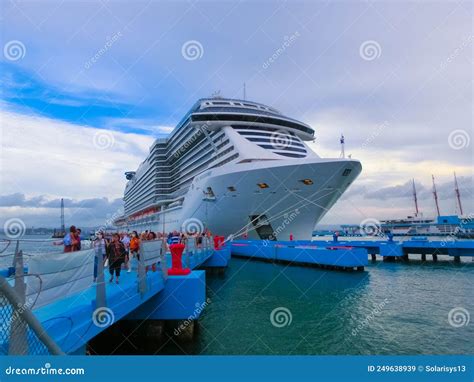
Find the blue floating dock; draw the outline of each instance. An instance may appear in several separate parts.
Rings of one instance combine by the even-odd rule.
[[[191,274],[184,276],[173,276],[168,278],[162,291],[143,303],[135,310],[124,318],[130,320],[142,320],[146,319],[153,320],[184,320],[189,318],[198,319],[202,311],[201,307],[205,306],[206,294],[205,271],[192,271]]]
[[[399,241],[385,239],[383,240],[350,240],[324,241],[320,240],[310,241],[301,241],[297,243],[311,244],[318,246],[342,245],[357,248],[363,248],[367,249],[368,253],[372,255],[379,255],[384,258],[402,258],[407,259],[410,254],[422,255],[423,259],[427,255],[432,255],[434,260],[440,255],[447,255],[453,257],[456,262],[462,256],[474,256],[474,240],[456,240],[448,237],[444,240],[429,240],[422,238],[415,238],[411,240]]]
[[[287,242],[265,241],[247,241],[240,240],[232,242],[232,256],[242,257],[275,262],[283,262],[292,264],[316,266],[330,269],[349,270],[363,270],[368,263],[368,253],[366,249],[339,245],[319,246],[314,245],[310,242]]]

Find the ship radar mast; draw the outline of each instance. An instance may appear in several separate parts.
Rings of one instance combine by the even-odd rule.
[[[439,217],[440,215],[440,211],[439,207],[437,191],[435,183],[434,175],[432,175],[433,193],[434,198],[437,212],[437,216]]]
[[[210,98],[217,99],[221,99],[223,98],[221,92],[221,90],[217,90],[212,93]]]
[[[340,158],[345,158],[345,139],[343,134],[341,134],[340,141],[341,147]]]

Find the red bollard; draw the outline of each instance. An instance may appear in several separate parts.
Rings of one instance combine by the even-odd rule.
[[[293,241],[293,235],[294,234],[290,233],[290,241]]]
[[[219,240],[219,236],[214,236],[213,240],[214,242],[214,248],[215,250],[219,250],[220,249],[219,244],[220,244]]]
[[[187,275],[191,273],[191,270],[188,268],[183,268],[182,265],[182,256],[185,246],[184,244],[171,244],[170,249],[172,257],[172,267],[168,269],[168,275]]]
[[[225,243],[225,237],[223,236],[215,236],[214,239],[214,249],[217,250],[221,250]]]

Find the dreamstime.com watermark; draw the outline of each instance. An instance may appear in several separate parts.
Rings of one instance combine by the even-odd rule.
[[[262,241],[263,246],[267,246],[269,243],[269,241],[277,240],[276,239],[281,232],[300,214],[300,210],[296,208],[293,212],[286,214],[286,217],[284,214],[284,219],[282,223],[278,226],[276,228],[269,237],[268,239],[263,240],[263,243]]]
[[[177,336],[183,332],[193,321],[197,319],[202,311],[212,302],[210,298],[207,298],[204,302],[200,304],[198,303],[197,302],[196,307],[191,315],[178,326],[174,331],[174,335]]]
[[[198,60],[202,58],[204,54],[204,48],[201,42],[200,42],[196,40],[187,40],[182,46],[181,51],[183,58],[184,58],[189,61],[193,61]]]
[[[367,40],[362,43],[359,48],[359,54],[361,58],[367,61],[372,61],[377,59],[381,56],[382,52],[382,50],[381,46],[377,41],[373,40]]]
[[[382,132],[384,130],[388,127],[389,127],[389,123],[386,119],[382,124],[379,125],[374,129],[372,131],[369,135],[361,145],[359,149],[360,150],[364,150],[373,143],[376,139]]]
[[[10,239],[18,239],[25,235],[26,231],[26,225],[22,219],[16,218],[11,218],[6,221],[3,228],[5,235]]]
[[[456,241],[458,235],[464,233],[466,230],[466,225],[474,220],[474,213],[470,213],[469,215],[465,217],[460,220],[460,224],[441,241],[440,246],[444,248],[447,244],[447,243]]]
[[[30,300],[22,304],[18,304],[18,305],[14,311],[14,312],[11,317],[10,322],[12,323],[19,319],[24,312],[32,308],[33,306],[33,302]]]
[[[97,232],[105,232],[108,227],[112,226],[115,220],[121,216],[122,216],[124,212],[124,208],[122,207],[118,208],[109,218],[105,220],[104,224],[99,227],[96,231]]]
[[[468,310],[462,307],[458,307],[451,309],[448,314],[448,322],[452,327],[457,328],[463,327],[468,325],[470,321],[470,314]]]
[[[457,46],[445,60],[439,64],[438,71],[439,72],[444,71],[448,66],[450,64],[468,47],[474,39],[474,35],[467,35],[461,42],[459,46]]]
[[[21,376],[28,375],[85,375],[85,368],[56,368],[52,367],[50,363],[45,363],[44,366],[39,367],[35,368],[31,367],[27,368],[18,368],[10,366],[5,369],[5,375],[23,375]]]
[[[103,55],[108,52],[115,43],[117,41],[123,36],[121,31],[117,31],[114,35],[107,37],[105,44],[87,61],[85,62],[84,67],[87,70],[91,68],[94,64],[98,62]]]
[[[20,60],[24,58],[26,54],[26,48],[23,42],[18,40],[11,40],[4,45],[4,50],[3,48],[4,56],[5,58],[10,61],[16,61]]]
[[[384,308],[389,302],[388,298],[385,298],[382,302],[376,305],[375,305],[374,309],[370,312],[362,322],[357,325],[357,327],[352,330],[352,335],[355,336],[363,329],[366,327],[374,320],[375,316],[380,314]]]
[[[174,157],[177,159],[189,149],[199,138],[209,130],[209,124],[205,123],[197,129],[197,131],[182,145],[180,147],[174,154]]]
[[[375,236],[383,238],[385,237],[385,235],[382,230],[380,221],[374,218],[366,218],[360,223],[359,228],[361,233],[367,236]]]
[[[265,70],[269,68],[271,64],[272,64],[277,61],[280,56],[293,44],[300,35],[299,31],[295,31],[292,35],[284,37],[284,40],[280,47],[278,47],[274,53],[262,64],[262,68]]]
[[[282,328],[286,326],[290,326],[292,322],[293,318],[291,311],[288,308],[280,306],[272,310],[270,314],[270,321],[273,326],[277,328]]]

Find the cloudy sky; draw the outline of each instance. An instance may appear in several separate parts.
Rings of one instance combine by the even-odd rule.
[[[473,211],[473,58],[472,3],[468,1],[360,1],[256,2],[232,1],[134,1],[5,1],[1,3],[1,129],[0,225],[10,218],[20,218],[29,226],[57,226],[59,198],[65,197],[67,222],[93,226],[118,213],[125,184],[124,170],[134,170],[145,157],[154,138],[166,135],[197,99],[219,91],[225,97],[242,97],[242,84],[246,82],[247,98],[267,104],[311,125],[316,131],[315,149],[322,157],[339,156],[339,135],[345,134],[347,153],[362,161],[364,171],[345,196],[324,219],[323,223],[356,223],[365,218],[403,217],[413,212],[410,179],[416,178],[421,208],[426,216],[434,216],[434,205],[431,194],[431,173],[436,177],[443,213],[454,213],[453,171],[457,171],[466,215]]]

